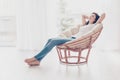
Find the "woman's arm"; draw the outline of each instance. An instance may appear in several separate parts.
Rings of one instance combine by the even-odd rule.
[[[81,26],[84,26],[86,23],[87,21],[85,20],[89,18],[89,17],[85,15],[82,15],[82,24],[80,25],[78,25],[70,29],[68,29],[62,32],[62,34],[61,32],[59,36],[64,37],[71,37],[69,36],[74,35],[78,33]]]
[[[89,17],[85,15],[82,15],[82,25],[84,26],[86,23],[87,21],[85,20],[89,18]]]
[[[82,25],[77,25],[77,26],[71,29],[72,36],[73,35],[74,35],[78,33],[80,29],[81,26],[84,26]]]
[[[80,28],[82,25],[78,25],[74,27],[66,30],[67,31],[63,31],[59,36],[64,37],[69,37],[78,33]]]
[[[102,15],[101,13],[101,15],[97,22],[95,23],[101,23],[104,19],[106,15],[104,12]]]

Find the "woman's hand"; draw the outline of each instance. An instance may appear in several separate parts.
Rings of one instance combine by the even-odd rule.
[[[85,15],[82,15],[82,18],[87,19],[89,19],[89,17]]]
[[[89,19],[89,17],[85,15],[82,15],[82,25],[85,25],[87,21],[85,20],[88,19]]]
[[[100,17],[96,23],[101,23],[104,19],[106,15],[105,13],[102,13]]]

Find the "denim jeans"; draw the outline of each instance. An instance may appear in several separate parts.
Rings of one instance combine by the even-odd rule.
[[[72,40],[76,38],[72,37],[70,38],[53,38],[49,39],[42,50],[35,56],[33,57],[35,58],[39,61],[41,61],[53,48],[54,47],[56,46],[64,43]]]

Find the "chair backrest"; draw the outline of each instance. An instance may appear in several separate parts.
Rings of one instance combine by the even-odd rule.
[[[92,31],[93,35],[92,33],[92,37],[91,44],[93,44],[99,36],[103,28],[103,25],[101,24],[100,24],[96,25],[96,26]]]
[[[83,49],[88,48],[94,43],[100,34],[103,28],[103,25],[101,24],[96,24],[96,25],[93,29],[83,36],[78,39],[79,40],[69,42],[66,46],[69,48],[74,49],[78,48],[76,49],[80,48]]]

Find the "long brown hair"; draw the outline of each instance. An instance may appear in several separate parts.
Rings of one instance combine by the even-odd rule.
[[[93,23],[93,24],[96,23],[100,16],[96,13],[94,12],[91,14],[95,14],[96,17],[94,22]],[[89,23],[89,21],[87,21],[86,24],[87,26]]]

